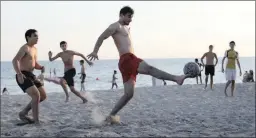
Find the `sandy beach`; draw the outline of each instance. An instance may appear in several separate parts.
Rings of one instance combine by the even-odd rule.
[[[16,123],[21,122],[18,118],[18,112],[27,104],[30,99],[27,95],[5,95],[1,96],[1,137],[93,137],[137,137],[141,136],[154,137],[158,136],[167,137],[211,137],[255,137],[255,83],[248,83],[246,84],[237,84],[235,93],[235,97],[225,97],[223,92],[224,84],[215,84],[213,92],[208,89],[203,91],[203,85],[163,86],[140,88],[136,88],[134,97],[123,110],[119,113],[122,123],[118,125],[100,125],[99,121],[103,119],[103,115],[107,115],[111,110],[116,102],[123,95],[123,90],[92,91],[87,94],[89,102],[85,104],[77,97],[70,92],[70,103],[65,103],[65,97],[64,93],[52,93],[48,94],[47,100],[40,104],[40,116],[41,126],[28,125],[22,126],[16,126]],[[29,115],[32,115],[30,110]]]

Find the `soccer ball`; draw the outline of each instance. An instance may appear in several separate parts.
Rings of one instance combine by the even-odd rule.
[[[187,75],[191,75],[189,76],[193,78],[197,76],[198,76],[200,72],[198,64],[194,62],[190,62],[186,64],[185,65],[183,69],[184,74]]]

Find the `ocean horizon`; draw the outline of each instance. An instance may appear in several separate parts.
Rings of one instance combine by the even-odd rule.
[[[99,90],[109,90],[111,87],[111,81],[114,69],[118,71],[117,76],[118,78],[117,83],[119,88],[123,88],[123,86],[121,74],[118,68],[118,59],[102,59],[94,61],[94,66],[90,67],[86,64],[86,72],[85,87],[86,91]],[[154,66],[169,73],[176,75],[183,75],[183,68],[186,63],[190,62],[194,62],[194,58],[153,58],[155,59],[148,58],[144,58],[145,61]],[[12,65],[11,61],[1,61],[1,91],[5,87],[7,88],[9,93],[14,95],[19,94],[24,94],[17,84],[15,78],[15,72]],[[39,60],[38,62],[46,68],[45,75],[48,76],[50,75],[50,70],[52,70],[52,77],[53,75],[53,69],[56,68],[56,76],[61,77],[64,75],[64,66],[61,60],[57,60],[52,62],[45,60]],[[255,57],[240,57],[240,61],[242,73],[249,70],[253,70],[255,73]],[[215,69],[214,83],[224,83],[226,82],[225,78],[225,74],[221,72],[221,65],[222,57],[218,57],[218,63]],[[152,86],[152,77],[147,75],[137,75],[136,87],[148,87]],[[61,86],[45,81],[45,88],[47,92],[63,92]],[[79,60],[75,60],[74,65],[76,69],[75,84],[75,88],[80,91],[80,75],[77,74],[80,73],[80,69]],[[184,84],[196,84],[196,80],[194,78],[190,78],[185,80]],[[237,72],[237,83],[242,83],[242,76],[239,76],[239,72]],[[170,81],[166,81],[168,85],[176,85],[176,83]],[[40,74],[40,70],[35,70],[34,72],[35,76]],[[203,84],[205,79],[204,71],[203,69],[202,78]],[[163,85],[162,80],[157,80],[158,85]]]

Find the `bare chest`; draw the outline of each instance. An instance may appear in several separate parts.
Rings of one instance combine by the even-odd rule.
[[[130,28],[126,27],[127,26],[123,26],[119,28],[117,32],[117,36],[118,35],[125,37],[129,37],[130,35]]]
[[[73,55],[69,53],[62,53],[61,56],[63,62],[69,62],[73,61]]]
[[[34,60],[36,56],[36,54],[37,54],[35,49],[33,48],[32,48],[27,51],[25,53],[24,57],[21,59],[26,60]]]

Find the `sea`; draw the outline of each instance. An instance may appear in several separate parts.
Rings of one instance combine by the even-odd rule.
[[[86,65],[86,72],[85,87],[86,91],[101,90],[110,90],[112,85],[111,81],[114,70],[116,70],[118,79],[117,78],[117,83],[119,88],[123,88],[122,77],[118,68],[118,59],[111,60],[99,60],[95,61],[93,66]],[[148,63],[162,70],[175,75],[180,75],[184,74],[183,69],[184,65],[189,62],[194,62],[194,58],[172,58],[168,59],[143,59]],[[5,86],[6,87],[10,95],[14,95],[25,94],[19,87],[16,82],[15,77],[15,72],[11,61],[1,61],[1,92]],[[46,77],[50,77],[50,70],[52,71],[51,76],[53,76],[53,69],[55,68],[56,72],[56,76],[61,77],[64,75],[64,66],[61,60],[57,60],[52,62],[46,61],[39,61],[40,64],[44,66],[46,70],[45,75]],[[240,62],[243,75],[245,71],[252,70],[255,72],[255,57],[240,57]],[[141,74],[137,76],[136,87],[152,87],[152,77],[147,75],[141,75]],[[221,62],[222,58],[218,58],[219,61],[215,69],[214,83],[224,83],[226,82],[225,78],[225,74],[221,72]],[[58,92],[64,92],[61,86],[56,84],[45,81],[45,88],[47,93]],[[81,67],[78,60],[74,61],[77,74],[76,73],[75,80],[75,88],[80,91],[81,83],[80,76],[78,73],[80,73]],[[196,78],[190,78],[185,80],[184,84],[196,84]],[[242,83],[242,76],[239,76],[239,72],[237,69],[237,83]],[[176,83],[170,81],[166,81],[168,85],[176,85]],[[202,76],[202,80],[205,84],[205,78],[204,71],[203,69]],[[35,76],[40,74],[40,70],[35,70],[34,72]],[[158,85],[163,85],[163,81],[157,79]]]

